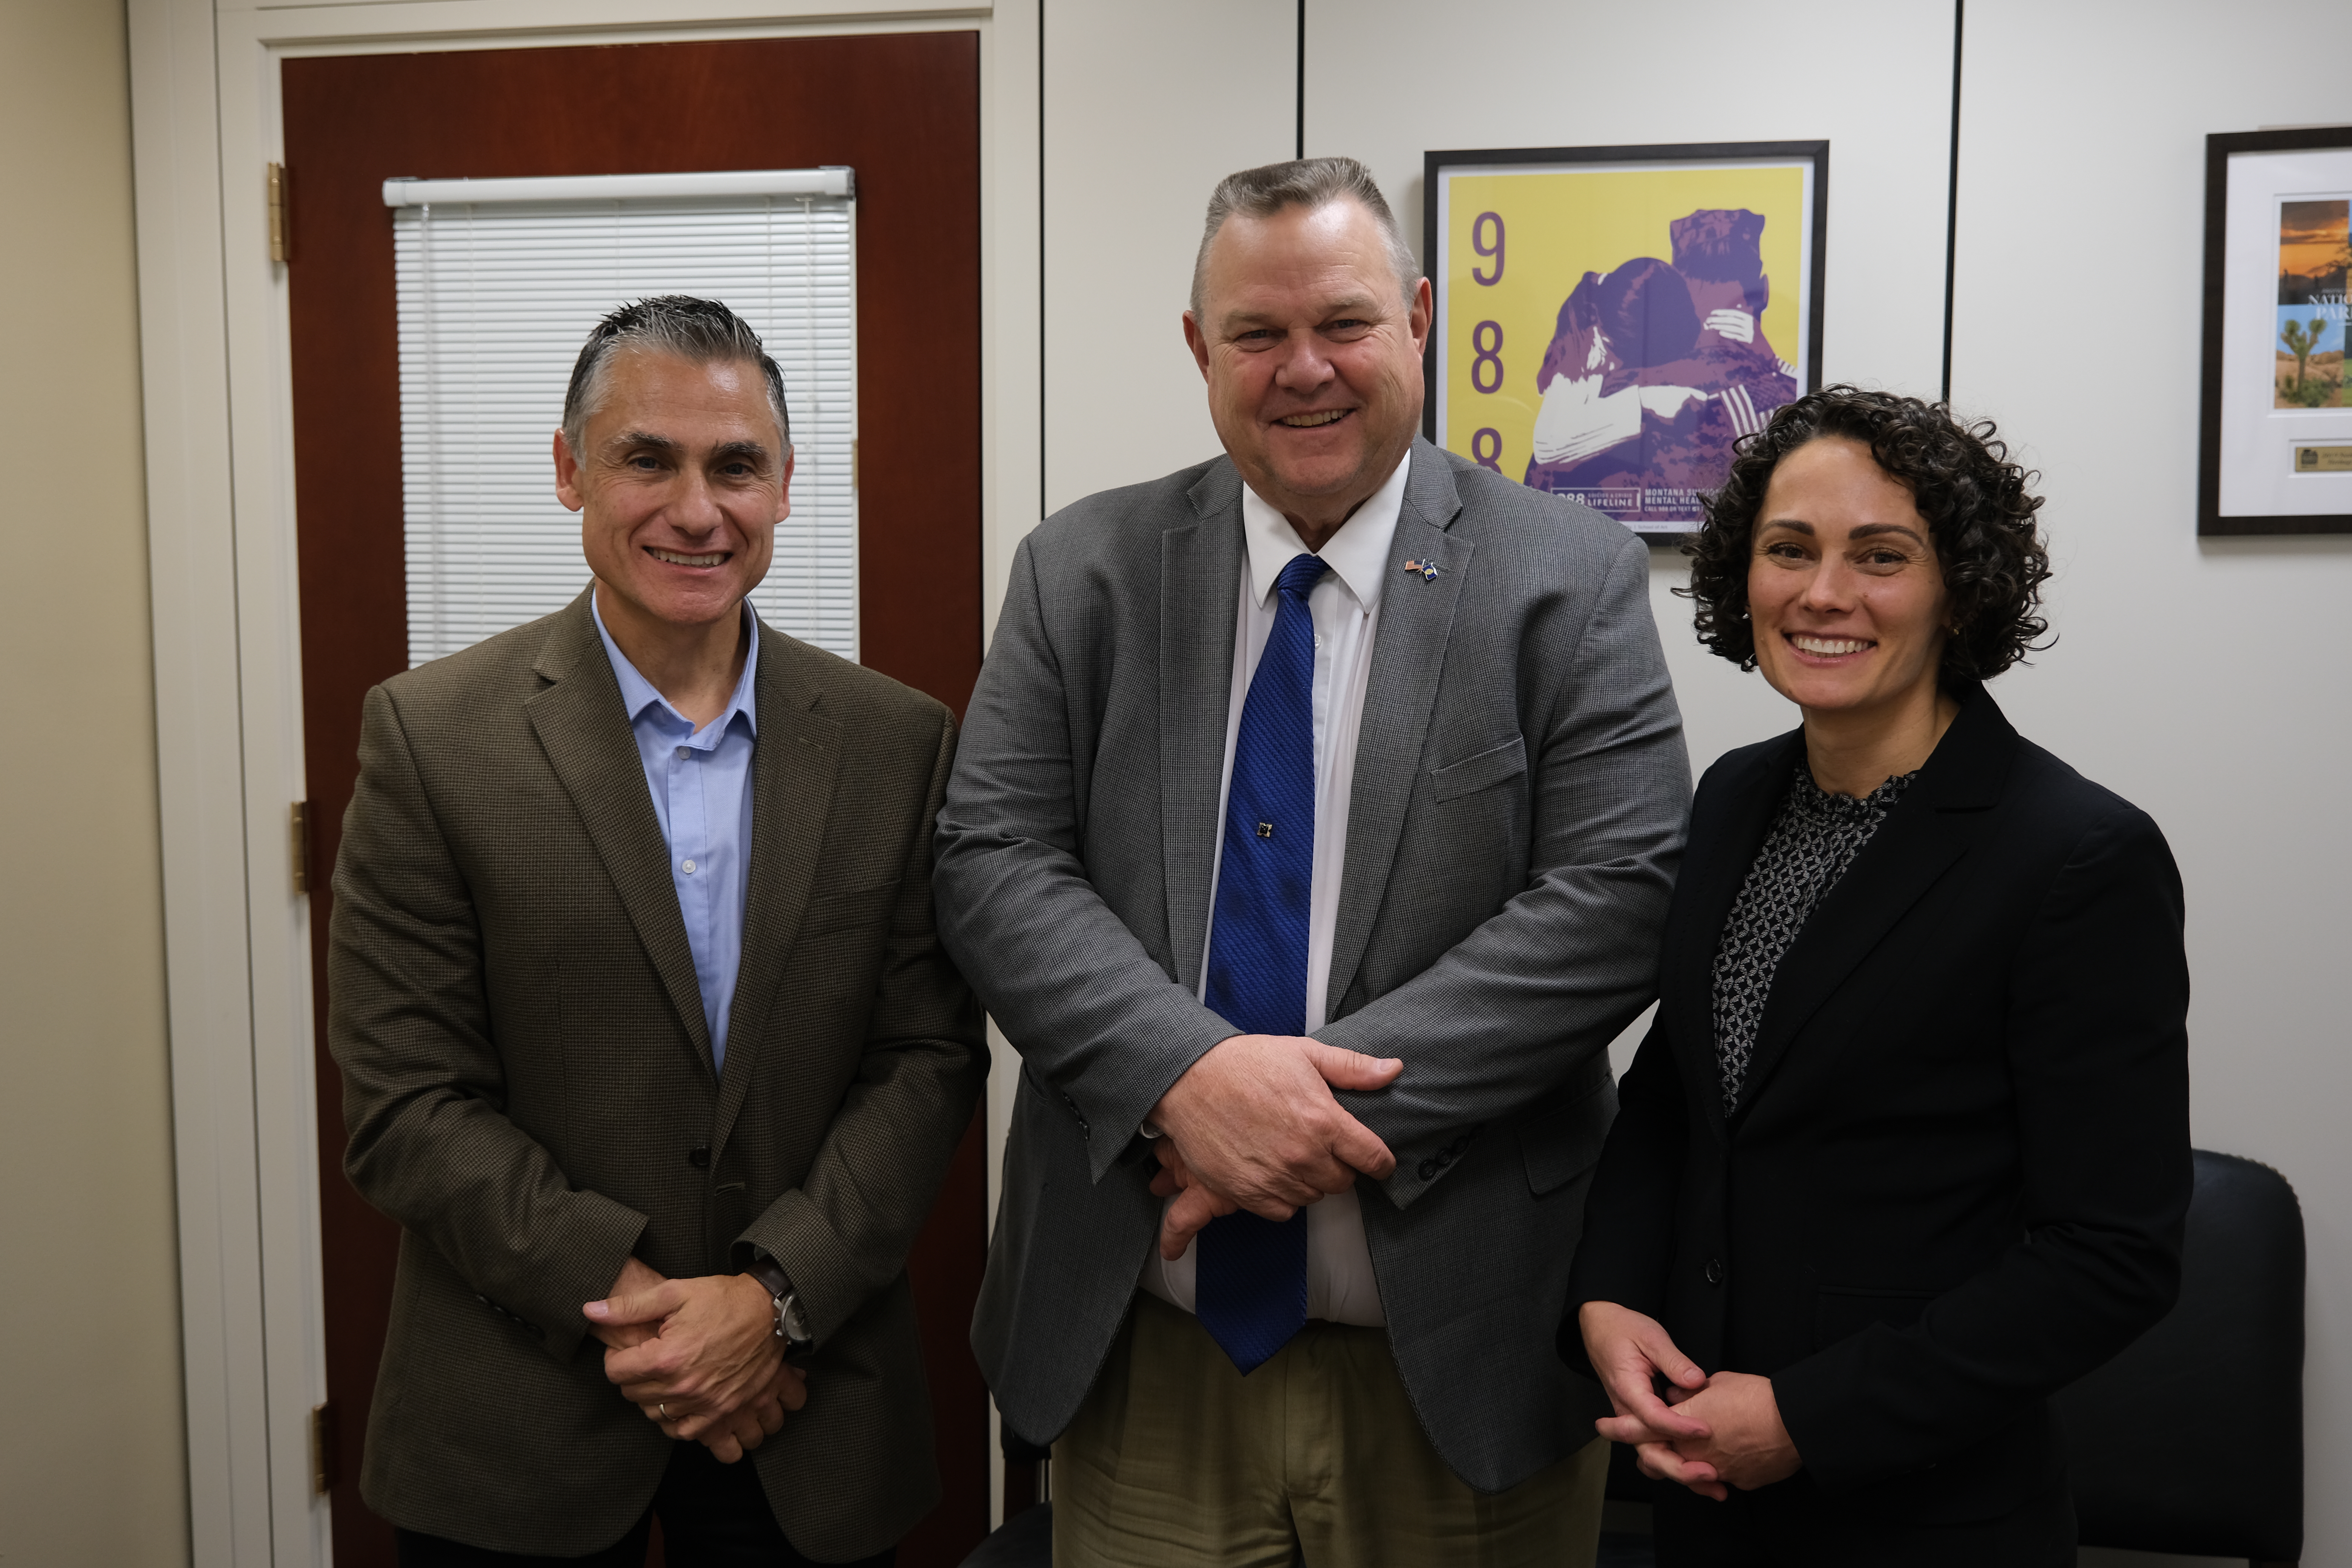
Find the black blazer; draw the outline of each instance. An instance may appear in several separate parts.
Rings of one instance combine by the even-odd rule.
[[[2182,886],[2166,842],[2150,817],[2017,735],[1983,689],[1972,686],[1933,757],[1845,876],[1817,908],[1780,965],[1736,1112],[1724,1117],[1712,1023],[1711,969],[1727,917],[1803,754],[1801,731],[1727,754],[1703,778],[1661,954],[1659,1014],[1621,1089],[1622,1107],[1599,1165],[1570,1282],[1562,1352],[1581,1364],[1574,1311],[1586,1300],[1610,1300],[1656,1316],[1702,1368],[1769,1374],[1784,1422],[1817,1486],[1857,1510],[1927,1523],[1998,1517],[2060,1479],[2064,1457],[2046,1396],[2113,1356],[2164,1314],[2175,1298],[2190,1183]]]

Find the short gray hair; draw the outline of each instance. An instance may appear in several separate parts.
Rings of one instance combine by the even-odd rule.
[[[641,350],[672,354],[693,363],[749,363],[760,368],[785,451],[791,448],[789,416],[781,372],[750,326],[721,302],[682,295],[646,298],[622,306],[604,317],[592,331],[574,365],[564,403],[562,432],[575,458],[583,458],[584,425],[602,405],[611,359],[621,350]]]
[[[1317,209],[1339,200],[1354,200],[1370,212],[1381,229],[1389,261],[1396,275],[1401,292],[1409,304],[1422,275],[1420,264],[1402,237],[1391,210],[1368,168],[1351,157],[1323,157],[1283,162],[1235,173],[1220,181],[1210,200],[1191,286],[1190,309],[1196,322],[1202,315],[1206,262],[1211,247],[1228,217],[1237,215],[1262,220],[1295,205]]]

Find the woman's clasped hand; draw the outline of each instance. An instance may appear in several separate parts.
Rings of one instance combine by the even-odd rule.
[[[1642,1472],[1721,1501],[1730,1487],[1750,1489],[1786,1479],[1802,1462],[1779,1415],[1769,1377],[1723,1371],[1711,1378],[1677,1349],[1664,1326],[1651,1317],[1611,1302],[1591,1301],[1580,1308],[1580,1324],[1589,1352],[1616,1414],[1596,1424],[1602,1436],[1634,1447]]]

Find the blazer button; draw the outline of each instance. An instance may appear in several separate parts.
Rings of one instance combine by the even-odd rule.
[[[1420,1179],[1425,1182],[1433,1179],[1439,1168],[1438,1163],[1434,1159],[1425,1159],[1417,1166],[1417,1173]]]
[[[687,1163],[691,1166],[698,1169],[707,1169],[710,1163],[711,1151],[708,1146],[698,1146],[687,1152]]]
[[[1710,1258],[1705,1266],[1704,1276],[1707,1283],[1712,1286],[1720,1286],[1725,1277],[1725,1267],[1719,1258]]]

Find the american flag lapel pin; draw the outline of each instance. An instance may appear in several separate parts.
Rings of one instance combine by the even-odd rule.
[[[1433,560],[1416,560],[1409,559],[1403,564],[1403,569],[1407,574],[1419,575],[1425,582],[1433,582],[1439,574],[1439,568]]]

